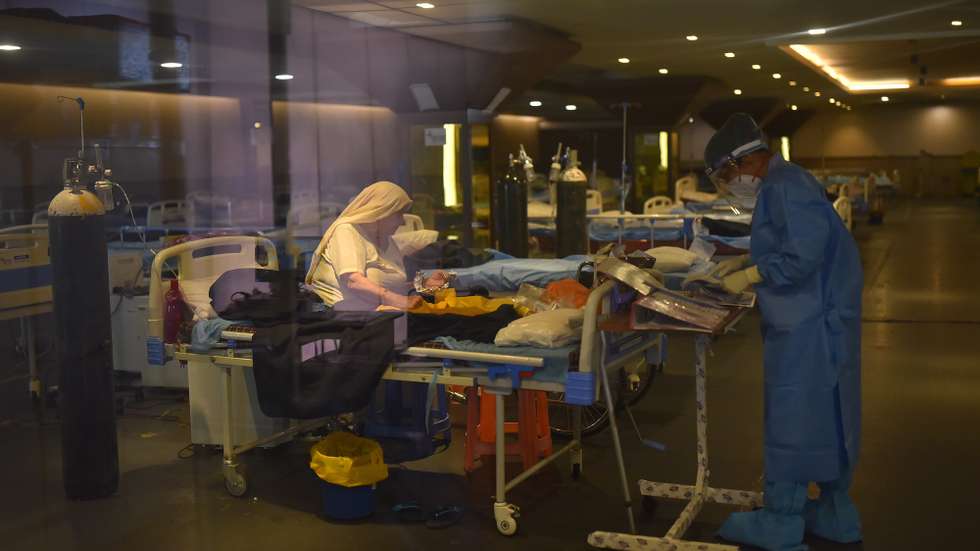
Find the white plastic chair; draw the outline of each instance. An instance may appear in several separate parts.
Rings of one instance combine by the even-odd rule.
[[[650,214],[668,211],[673,208],[674,202],[670,197],[660,195],[652,197],[645,201],[644,206],[644,214]]]
[[[852,206],[849,198],[845,195],[837,198],[833,203],[833,206],[835,210],[841,218],[849,232],[852,230],[853,223]]]
[[[420,216],[412,214],[404,214],[405,223],[396,230],[396,233],[400,233],[425,229],[423,222]]]
[[[683,205],[683,195],[688,192],[693,192],[697,191],[697,180],[695,176],[689,174],[677,180],[675,184],[675,191],[674,204]]]

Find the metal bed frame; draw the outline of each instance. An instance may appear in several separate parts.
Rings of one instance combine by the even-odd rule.
[[[495,435],[495,491],[493,511],[497,529],[501,534],[512,535],[516,532],[519,507],[507,501],[507,492],[566,454],[570,457],[573,478],[580,475],[583,461],[581,407],[573,407],[573,436],[571,442],[508,482],[505,476],[505,438],[504,397],[519,389],[565,392],[567,385],[519,378],[515,368],[537,368],[543,366],[544,358],[469,352],[410,346],[402,352],[413,360],[394,362],[383,376],[384,380],[425,383],[437,380],[440,384],[481,387],[496,400]],[[188,345],[162,344],[162,270],[167,258],[176,257],[194,262],[193,250],[237,243],[249,251],[259,247],[270,248],[268,240],[260,237],[226,236],[188,242],[162,251],[154,260],[150,280],[151,293],[148,335],[148,355],[157,361],[171,357],[183,362],[197,362],[223,370],[224,418],[222,422],[222,473],[227,491],[236,497],[247,493],[248,481],[238,461],[240,455],[257,447],[279,444],[298,434],[324,426],[328,419],[291,420],[289,428],[249,442],[236,444],[233,437],[233,369],[251,369],[253,362],[250,351],[233,348],[215,349],[205,354],[190,352]],[[599,335],[599,322],[607,316],[601,314],[615,283],[607,280],[592,291],[585,307],[578,373],[593,376],[590,405],[602,397],[611,413],[615,406],[610,384],[609,372],[621,369],[660,344],[659,335],[645,332],[639,340],[633,334],[627,339],[635,343],[611,356]],[[636,532],[621,444],[616,425],[612,422],[611,427],[630,533]],[[509,377],[494,377],[484,364],[492,364],[513,372]],[[236,262],[225,259],[213,262],[221,272],[236,267]],[[225,332],[222,337],[231,340],[250,340],[249,334]],[[271,247],[270,264],[275,269],[277,262]],[[598,371],[599,381],[595,381],[594,371]],[[244,256],[236,260],[245,263]],[[469,362],[485,366],[470,366]]]

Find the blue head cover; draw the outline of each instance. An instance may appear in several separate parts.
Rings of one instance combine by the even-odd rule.
[[[765,135],[751,116],[745,113],[735,113],[730,117],[708,142],[704,155],[706,166],[706,171],[709,175],[724,166],[728,163],[756,151],[768,149],[767,141]]]

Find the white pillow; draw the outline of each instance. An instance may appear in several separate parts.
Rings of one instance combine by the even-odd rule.
[[[218,317],[212,306],[210,295],[210,288],[216,279],[212,277],[207,277],[203,278],[188,278],[179,280],[179,287],[185,303],[187,304],[194,313],[194,321],[206,319],[210,319]]]
[[[391,238],[402,254],[407,256],[415,253],[438,240],[439,232],[434,230],[423,229],[423,230],[408,231],[394,234]]]
[[[652,248],[645,252],[656,259],[655,268],[663,273],[680,272],[688,272],[698,259],[698,255],[688,250],[679,247],[663,246]]]
[[[495,338],[495,344],[499,346],[531,346],[547,348],[558,348],[578,341],[581,337],[584,313],[581,309],[567,308],[539,312],[514,321],[499,331]]]

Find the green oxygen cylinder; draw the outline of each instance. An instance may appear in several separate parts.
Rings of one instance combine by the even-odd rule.
[[[112,352],[107,252],[104,223],[104,206],[97,196],[78,184],[81,161],[70,160],[75,163],[73,181],[66,177],[66,188],[51,201],[48,212],[58,366],[60,370],[59,391],[59,413],[61,418],[63,483],[67,497],[74,499],[90,499],[110,496],[117,491],[119,478],[117,439],[114,400]]]
[[[512,154],[509,159],[507,170],[495,187],[491,215],[493,222],[493,242],[496,249],[513,256],[520,258],[526,258],[528,253],[527,184],[525,171],[521,162],[514,159]]]
[[[565,170],[561,174],[557,183],[556,204],[557,209],[556,218],[556,253],[558,258],[579,254],[588,254],[588,243],[586,209],[586,193],[588,180],[585,174],[578,166],[577,150],[570,150],[568,164]]]

